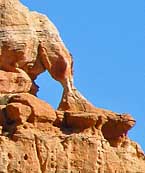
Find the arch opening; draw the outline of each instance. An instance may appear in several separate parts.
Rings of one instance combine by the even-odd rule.
[[[40,74],[39,75],[35,81],[35,82],[39,87],[39,89],[37,93],[37,97],[43,100],[49,104],[55,109],[57,109],[61,100],[63,91],[63,89],[60,83],[52,78],[48,71],[46,71]]]

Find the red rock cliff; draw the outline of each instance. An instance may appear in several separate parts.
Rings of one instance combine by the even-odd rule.
[[[0,172],[5,173],[84,173],[145,173],[145,156],[138,144],[132,141],[127,136],[127,132],[135,125],[135,120],[128,114],[119,114],[106,110],[96,108],[81,95],[73,85],[73,73],[72,58],[62,41],[56,28],[47,17],[35,12],[31,12],[17,0],[0,0]],[[64,92],[58,110],[54,110],[49,104],[41,100],[36,97],[37,87],[34,82],[34,79],[45,70],[48,70],[52,77],[60,82],[64,88]]]

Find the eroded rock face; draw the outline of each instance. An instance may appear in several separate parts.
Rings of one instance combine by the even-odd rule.
[[[73,62],[72,57],[62,41],[57,30],[50,20],[45,16],[35,12],[30,11],[25,7],[17,0],[0,0],[0,9],[1,13],[0,18],[0,69],[9,72],[18,73],[18,77],[22,71],[28,75],[32,81],[31,82],[31,90],[30,86],[25,86],[20,89],[19,84],[21,82],[15,83],[17,89],[14,90],[13,85],[10,89],[6,87],[5,90],[2,86],[2,91],[6,93],[10,92],[11,90],[16,93],[21,92],[28,92],[36,95],[37,90],[37,86],[32,85],[34,81],[38,75],[47,69],[53,78],[61,83],[64,89],[62,100],[59,107],[60,110],[76,110],[85,111],[86,108],[95,108],[79,93],[78,93],[73,84]],[[23,75],[23,81],[28,85],[29,81],[28,82],[28,77]],[[10,79],[6,76],[9,80],[16,80],[12,75]],[[7,79],[3,79],[3,87]]]
[[[32,82],[29,76],[23,71],[22,71],[18,73],[12,72],[8,72],[1,70],[0,71],[0,93],[3,94],[9,94],[25,92],[29,92],[31,91],[32,83]]]
[[[50,105],[27,93],[26,93],[12,95],[6,104],[0,106],[0,123],[1,127],[0,140],[0,170],[5,173],[18,172],[22,173],[27,172],[36,173],[45,173],[52,172],[61,173],[70,172],[74,173],[78,172],[83,173],[116,173],[114,172],[123,173],[144,173],[145,163],[145,155],[138,145],[127,137],[127,132],[135,125],[135,121],[129,114],[121,115],[117,114],[110,111],[96,108],[96,112],[83,112],[57,111],[53,110]]]
[[[144,173],[145,169],[145,155],[137,144],[129,139],[127,136],[128,131],[134,126],[135,120],[128,114],[119,114],[106,110],[96,108],[83,97],[75,88],[73,84],[72,63],[72,58],[62,41],[56,28],[46,16],[39,14],[35,12],[31,12],[17,0],[0,0],[0,172],[5,173],[84,173]],[[62,100],[59,106],[59,110],[55,110],[48,104],[34,96],[37,91],[37,87],[34,83],[34,79],[45,70],[49,71],[52,77],[60,82],[64,88]]]

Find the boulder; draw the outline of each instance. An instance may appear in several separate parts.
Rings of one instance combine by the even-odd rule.
[[[11,103],[7,105],[6,108],[6,115],[7,121],[12,121],[16,122],[16,125],[19,125],[24,123],[27,122],[32,112],[31,109],[31,107],[23,104],[21,103]]]
[[[47,103],[28,93],[19,93],[21,94],[17,94],[11,97],[9,101],[11,104],[12,106],[14,103],[18,103],[28,107],[31,109],[31,113],[28,119],[26,120],[31,123],[44,122],[42,123],[48,122],[53,123],[56,119],[56,114],[54,109]],[[9,109],[9,104],[8,107]],[[28,114],[27,115],[28,117]]]

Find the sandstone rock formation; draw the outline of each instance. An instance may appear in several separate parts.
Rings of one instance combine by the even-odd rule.
[[[9,78],[8,76],[2,81],[0,91],[11,92],[11,90],[16,93],[21,92],[28,92],[34,94],[37,92],[37,86],[34,86],[34,81],[38,75],[47,69],[53,78],[61,83],[64,89],[62,100],[59,107],[60,110],[85,110],[93,106],[85,99],[81,95],[75,88],[73,84],[73,61],[71,55],[63,43],[56,28],[46,16],[39,14],[35,12],[31,12],[18,1],[20,0],[1,0],[0,3],[0,65],[1,73],[5,73],[3,71],[18,73],[18,74],[15,74],[17,80],[23,80],[17,82],[17,87],[14,80],[12,84],[13,86],[9,89],[3,87],[6,87],[5,81]],[[23,78],[19,79],[19,73],[23,74]],[[28,75],[30,79],[28,81]],[[25,85],[22,87],[19,85]],[[13,80],[13,76],[12,79],[7,80]]]
[[[145,156],[138,144],[130,140],[127,136],[128,131],[134,126],[135,120],[128,114],[118,114],[107,110],[96,108],[83,97],[75,88],[73,84],[72,61],[72,57],[64,45],[55,27],[46,16],[39,14],[35,12],[31,12],[17,0],[0,0],[0,172],[3,173],[145,173]],[[36,77],[45,70],[49,71],[52,77],[60,82],[64,88],[62,99],[58,110],[54,110],[49,104],[37,98],[35,95],[38,89],[34,82]]]
[[[19,93],[12,96],[7,100],[7,104],[0,105],[0,117],[1,115],[0,123],[1,127],[0,144],[0,171],[6,173],[12,173],[16,172],[25,173],[49,173],[54,172],[61,173],[70,172],[74,173],[78,172],[83,173],[136,173],[144,173],[145,163],[145,155],[137,144],[129,139],[127,135],[128,130],[135,124],[135,120],[129,114],[121,115],[102,109],[96,109],[96,112],[85,112],[57,111],[53,110],[49,105],[30,94],[26,93]]]

